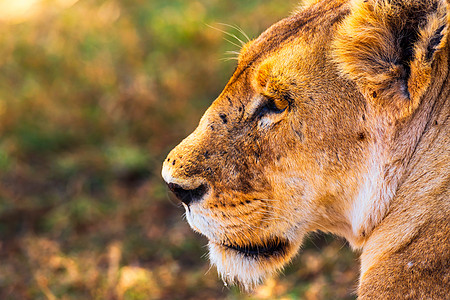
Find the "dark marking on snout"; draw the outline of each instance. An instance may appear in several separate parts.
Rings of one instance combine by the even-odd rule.
[[[358,140],[361,141],[362,141],[366,139],[366,134],[364,132],[360,132],[358,135]]]
[[[219,116],[224,124],[226,124],[228,121],[226,114],[220,113]]]
[[[232,108],[233,104],[229,96],[226,97],[228,101],[230,106],[231,106]]]

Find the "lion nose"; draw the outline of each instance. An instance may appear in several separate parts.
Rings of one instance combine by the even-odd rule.
[[[207,186],[204,184],[200,184],[197,188],[193,189],[185,189],[179,185],[174,183],[168,183],[169,188],[179,200],[187,205],[189,205],[194,202],[202,199],[205,194],[206,194],[207,190]]]

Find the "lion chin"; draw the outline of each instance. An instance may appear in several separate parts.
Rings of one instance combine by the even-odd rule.
[[[263,245],[247,245],[241,246],[215,242],[210,240],[208,244],[210,261],[217,269],[224,283],[233,284],[237,284],[247,291],[251,291],[263,282],[265,278],[269,277],[275,273],[279,272],[297,253],[301,243],[297,242],[293,243],[286,239],[275,237]]]

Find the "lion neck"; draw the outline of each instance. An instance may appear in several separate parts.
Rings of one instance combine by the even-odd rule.
[[[435,79],[424,96],[421,104],[413,115],[406,121],[394,121],[386,117],[377,116],[372,119],[374,142],[363,172],[361,187],[357,193],[348,217],[352,231],[346,235],[352,247],[366,249],[368,243],[373,237],[373,231],[381,225],[393,206],[409,207],[416,199],[413,195],[414,187],[409,190],[411,195],[406,197],[400,197],[399,191],[410,185],[412,179],[411,175],[418,169],[431,174],[435,173],[435,165],[429,160],[435,160],[438,156],[440,161],[448,161],[448,150],[444,151],[435,145],[435,139],[449,137],[447,119],[449,112],[449,101],[450,81],[448,73],[448,47],[436,62],[434,69]],[[407,219],[405,213],[405,218],[401,222],[413,232],[413,228],[419,229],[421,223],[414,219]],[[408,236],[393,238],[394,244],[401,244],[408,240]],[[448,148],[448,142],[443,142],[442,147]],[[416,178],[415,184],[419,184],[420,178]],[[399,235],[403,235],[402,231],[398,230]],[[449,175],[439,177],[445,178]]]
[[[356,237],[353,246],[362,248],[361,263],[361,279],[370,268],[389,254],[405,246],[420,233],[424,226],[432,226],[439,215],[444,218],[450,214],[450,205],[447,200],[449,196],[448,188],[450,163],[449,156],[450,150],[448,140],[450,135],[449,128],[450,102],[450,77],[448,73],[448,51],[445,51],[435,67],[436,79],[424,97],[421,105],[411,119],[400,126],[394,127],[390,135],[389,147],[381,149],[385,153],[390,154],[392,158],[383,161],[384,169],[380,167],[380,175],[384,176],[382,183],[372,194],[376,207],[369,211],[368,222],[359,224],[359,230],[366,230],[365,236]]]

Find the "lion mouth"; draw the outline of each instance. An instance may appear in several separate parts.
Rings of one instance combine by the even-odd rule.
[[[247,257],[264,257],[281,256],[285,255],[287,249],[289,245],[288,241],[277,238],[275,238],[265,243],[260,245],[244,245],[244,246],[228,244],[222,244],[225,248],[233,250]]]

